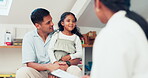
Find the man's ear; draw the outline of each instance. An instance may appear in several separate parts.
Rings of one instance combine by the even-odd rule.
[[[40,29],[40,25],[41,26],[39,23],[35,23],[36,28],[39,29]]]

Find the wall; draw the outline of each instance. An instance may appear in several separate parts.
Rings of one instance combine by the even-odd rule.
[[[29,24],[0,24],[0,30],[1,28],[0,34],[1,32],[0,37],[0,46],[3,46],[4,44],[4,40],[6,31],[7,31],[11,32],[12,38],[13,39],[22,39],[26,32],[28,32],[36,28],[34,27],[36,26]],[[99,32],[101,29],[102,28],[88,27],[80,27],[82,26],[79,27],[82,34],[84,34],[90,31],[96,31],[98,34]],[[54,26],[55,29],[57,29],[57,26]]]
[[[7,31],[11,32],[12,38],[12,39],[17,38],[18,39],[22,39],[25,33],[34,29],[35,27],[35,26],[27,24],[0,24],[0,30],[1,28],[0,34],[1,32],[0,37],[0,46],[4,45],[3,42],[4,44],[4,39],[6,31]]]
[[[0,73],[15,73],[17,69],[21,67],[22,63],[21,65],[21,48],[0,48]]]
[[[90,31],[96,31],[97,35],[99,33],[102,28],[90,27],[81,27],[80,25],[79,29],[80,27],[80,31],[83,35],[84,34]]]
[[[15,73],[17,69],[21,67],[22,63],[21,65],[21,58],[22,60],[21,56],[22,52],[21,54],[21,48],[0,48],[0,73]],[[2,39],[4,39],[4,35],[6,31],[10,31],[12,34],[13,39],[16,38],[23,38],[23,37],[25,33],[35,29],[36,28],[32,25],[26,24],[0,24],[0,29],[3,29],[0,32],[1,33],[0,36],[0,46],[2,46],[4,40]],[[84,27],[80,27],[81,33],[85,34],[86,33],[90,31],[97,31],[98,34],[101,29],[99,28]],[[89,52],[91,51],[89,50],[88,50]]]

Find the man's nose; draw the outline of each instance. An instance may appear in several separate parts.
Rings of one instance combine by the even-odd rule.
[[[54,26],[54,24],[55,23],[51,22],[51,25]]]

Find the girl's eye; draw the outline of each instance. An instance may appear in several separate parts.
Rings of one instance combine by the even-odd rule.
[[[67,22],[70,22],[70,20],[67,20]]]
[[[75,23],[77,21],[73,20],[69,20],[71,19],[67,20],[67,22],[71,22]]]
[[[77,21],[73,20],[72,22],[75,23]]]

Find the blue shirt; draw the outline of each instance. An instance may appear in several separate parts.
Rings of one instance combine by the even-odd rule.
[[[43,40],[39,35],[37,32],[37,30],[33,30],[35,31],[28,32],[27,35],[26,33],[23,39],[22,52],[22,63],[33,62],[41,64],[45,64],[50,62],[50,60],[47,50],[48,52],[48,48],[50,41],[51,37],[53,33],[50,33],[47,38],[45,42]]]

